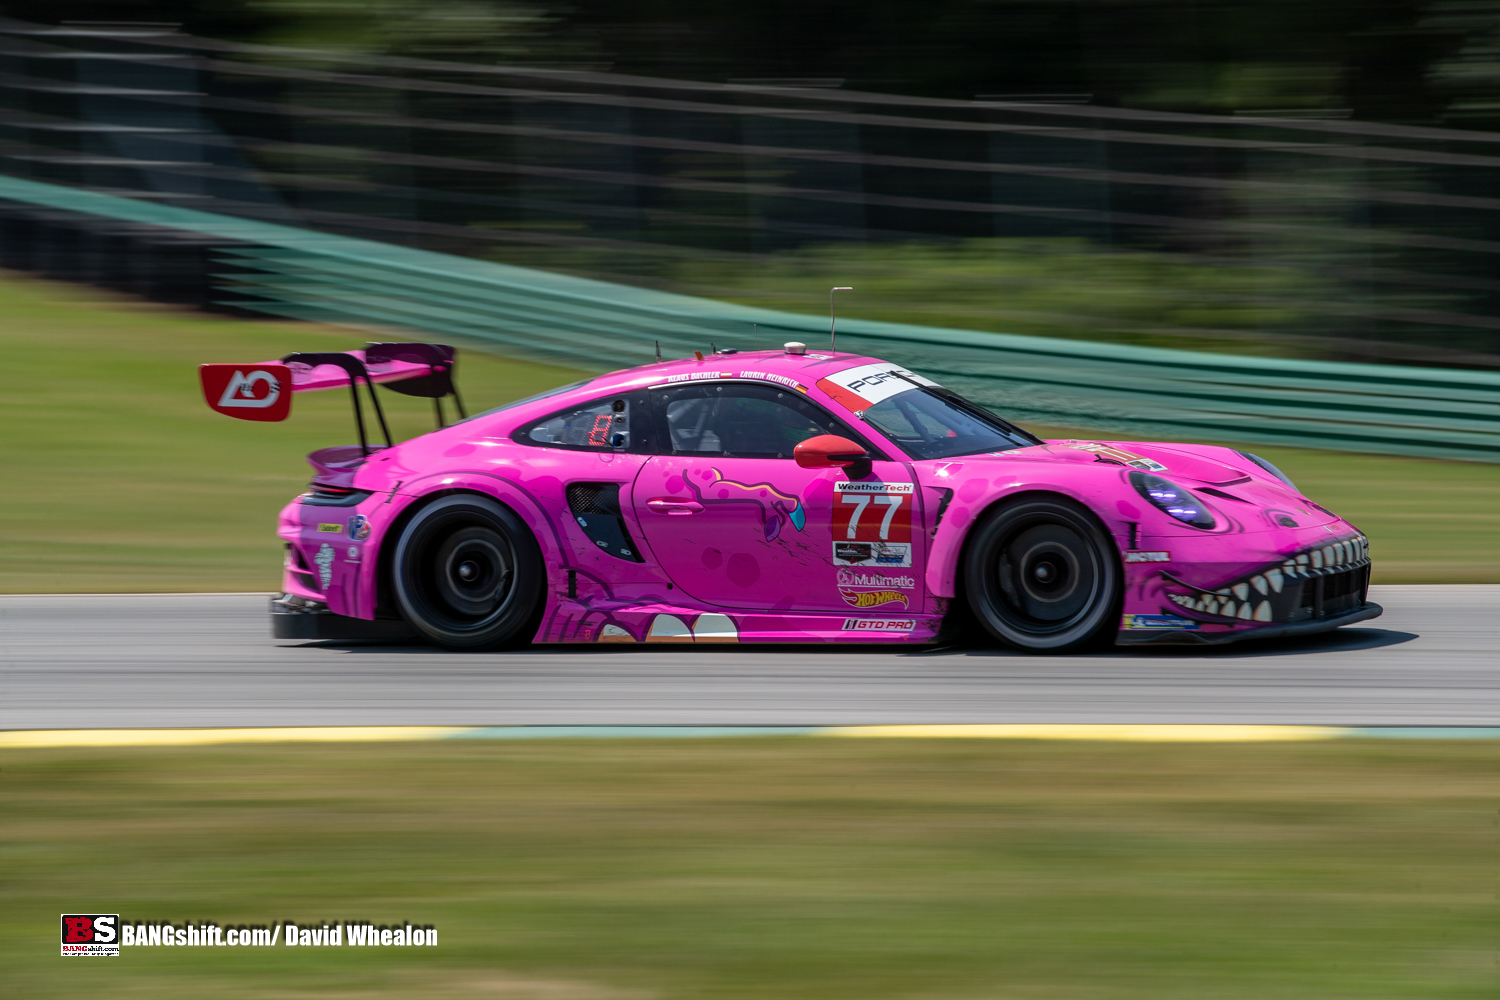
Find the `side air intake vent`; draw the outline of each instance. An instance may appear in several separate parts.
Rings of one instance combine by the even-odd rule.
[[[603,551],[615,557],[634,562],[644,561],[630,535],[622,516],[619,498],[620,483],[573,483],[566,487],[566,499],[576,522],[591,541]]]

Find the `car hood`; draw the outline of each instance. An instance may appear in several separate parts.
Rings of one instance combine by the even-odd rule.
[[[1161,476],[1194,490],[1214,508],[1253,531],[1278,527],[1277,515],[1286,514],[1303,527],[1321,526],[1341,520],[1336,514],[1312,503],[1278,480],[1268,479],[1258,468],[1251,472],[1245,467],[1199,452],[1195,446],[1134,442],[1083,440],[1053,440],[1037,446],[996,453],[958,457],[946,462],[935,462],[940,478],[960,483],[1006,464],[1037,462],[1056,467],[1057,463],[1103,471],[1132,469]]]

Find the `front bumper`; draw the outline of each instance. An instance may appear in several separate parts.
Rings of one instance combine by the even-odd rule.
[[[1277,624],[1215,632],[1169,629],[1146,631],[1119,632],[1115,645],[1125,646],[1148,645],[1220,645],[1248,639],[1271,639],[1316,634],[1377,617],[1384,612],[1380,605],[1367,601],[1354,610],[1324,618],[1285,624]]]
[[[419,634],[404,620],[367,620],[336,614],[328,610],[326,604],[296,595],[284,594],[270,600],[270,613],[273,637],[280,639],[359,641],[399,641],[417,638]]]

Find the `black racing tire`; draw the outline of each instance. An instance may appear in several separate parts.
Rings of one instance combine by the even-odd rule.
[[[540,549],[528,528],[511,510],[492,500],[475,494],[454,494],[440,498],[418,510],[401,531],[392,560],[392,586],[398,604],[407,621],[438,645],[455,650],[490,650],[525,641],[535,627],[536,615],[545,594],[545,571]]]
[[[1060,496],[1023,497],[990,510],[975,528],[965,549],[964,580],[968,602],[980,624],[996,639],[1031,653],[1064,653],[1094,646],[1117,627],[1123,584],[1117,549],[1101,523],[1084,507]]]

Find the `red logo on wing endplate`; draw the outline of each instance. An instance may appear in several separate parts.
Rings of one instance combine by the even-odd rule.
[[[206,364],[200,366],[200,374],[205,400],[212,409],[222,414],[240,419],[258,421],[283,421],[289,416],[292,396],[290,368],[281,364]]]

